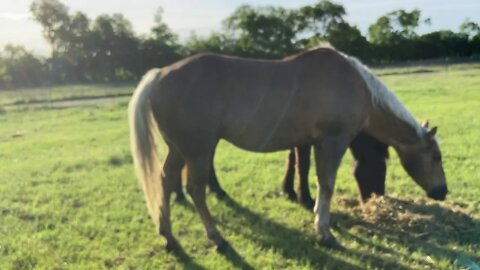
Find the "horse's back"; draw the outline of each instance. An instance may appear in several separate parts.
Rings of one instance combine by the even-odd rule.
[[[243,148],[258,151],[272,151],[312,142],[325,133],[340,132],[345,129],[359,129],[368,103],[360,76],[337,51],[329,49],[320,49],[281,60],[256,60],[225,56],[216,54],[202,54],[191,57],[163,69],[158,91],[152,96],[152,100],[160,128],[176,129],[175,134],[207,134],[204,136],[222,137]]]
[[[260,75],[240,76],[244,81],[237,84],[235,96],[249,98],[232,98],[229,102],[229,107],[224,119],[223,137],[240,147],[256,151],[271,151],[290,148],[295,145],[302,145],[315,143],[319,138],[327,134],[345,132],[353,135],[359,130],[365,121],[370,99],[368,90],[365,92],[365,84],[360,76],[350,64],[336,51],[329,49],[320,49],[293,57],[277,62],[270,62],[271,68],[262,73],[253,67],[245,70],[261,73]],[[253,61],[250,65],[257,66]],[[231,74],[233,78],[238,74]]]

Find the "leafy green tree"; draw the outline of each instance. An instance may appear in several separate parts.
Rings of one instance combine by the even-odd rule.
[[[48,62],[52,73],[51,80],[58,83],[68,81],[81,81],[85,79],[85,73],[88,69],[89,56],[84,50],[86,45],[85,43],[89,34],[89,26],[90,22],[88,18],[84,13],[78,12],[72,16],[68,13],[68,7],[57,0],[35,0],[31,5],[30,9],[35,20],[41,24],[43,28],[43,34],[52,47],[52,57]]]
[[[469,40],[469,52],[468,54],[476,57],[480,57],[480,27],[479,23],[471,21],[471,20],[467,18],[461,25],[460,28],[460,32],[468,36]]]
[[[9,44],[4,47],[4,52],[0,59],[0,88],[24,87],[40,85],[44,84],[46,80],[46,69],[43,60],[36,57],[30,52],[26,50],[23,46],[18,46]]]
[[[183,52],[183,48],[179,43],[177,35],[171,31],[167,24],[163,20],[163,8],[158,8],[154,16],[154,21],[155,23],[151,30],[150,34],[141,41],[140,48],[140,57],[142,60],[140,73],[143,73],[147,69],[164,66],[180,59]]]
[[[202,52],[210,52],[227,54],[232,55],[239,54],[240,49],[237,46],[237,40],[234,38],[224,33],[220,32],[214,32],[206,37],[200,37],[194,33],[186,40],[185,47],[186,53],[189,55]]]
[[[316,36],[326,36],[330,28],[334,26],[345,22],[343,17],[346,13],[343,6],[326,0],[322,0],[313,5],[309,5],[302,7],[297,10],[298,18],[301,22],[299,27],[301,31],[306,31],[312,33]]]
[[[365,37],[363,36],[358,28],[349,24],[345,22],[340,22],[331,25],[328,30],[326,34],[325,39],[329,41],[334,47],[344,52],[349,54],[360,58],[365,61],[371,61],[369,58],[371,52],[370,49],[370,45]]]
[[[480,35],[480,27],[478,23],[471,21],[468,17],[460,26],[460,32],[466,34],[471,38],[475,37]]]
[[[232,51],[236,54],[254,57],[275,58],[283,57],[290,54],[316,46],[319,41],[325,39],[328,34],[329,29],[337,25],[337,29],[341,28],[340,24],[344,23],[343,17],[345,13],[343,6],[332,3],[333,2],[323,0],[311,6],[305,6],[298,9],[288,9],[270,6],[255,8],[248,5],[239,6],[224,22],[225,35],[216,34],[210,38],[202,40],[203,43],[212,42],[205,47],[220,49],[222,51]],[[224,45],[232,45],[232,40],[236,40],[236,47],[229,50],[224,47]],[[193,39],[193,44],[200,44],[197,39]]]
[[[417,36],[415,31],[421,23],[430,23],[430,19],[421,20],[421,10],[415,9],[409,12],[404,10],[399,10],[393,11],[381,17],[373,24],[368,28],[369,38],[373,46],[372,50],[375,54],[376,61],[381,62],[388,62],[405,60],[414,58],[414,49],[415,47],[414,40]]]
[[[53,51],[56,52],[63,50],[64,41],[69,34],[69,30],[70,18],[68,12],[68,7],[57,0],[34,0],[31,5],[30,9],[33,15],[33,18],[43,26],[43,35],[52,46]]]
[[[415,30],[417,29],[421,22],[428,24],[430,23],[430,19],[428,18],[421,21],[421,10],[415,9],[410,12],[403,10],[399,10],[393,11],[385,15],[380,17],[375,23],[370,26],[368,30],[370,39],[373,43],[380,44],[386,44],[391,43],[395,41],[395,39],[411,39],[417,36]]]
[[[228,34],[236,39],[238,46],[236,54],[254,57],[274,58],[278,58],[292,53],[298,51],[295,45],[297,17],[293,11],[278,7],[269,6],[265,7],[254,8],[248,5],[243,5],[238,8],[228,17],[224,21],[224,27]]]
[[[138,65],[138,40],[135,35],[131,23],[121,14],[108,15],[104,14],[97,17],[93,23],[87,49],[91,55],[91,63],[90,70],[93,72],[88,76],[95,81],[102,81],[107,82],[117,80],[125,80],[132,79],[136,77],[133,71]]]
[[[437,31],[426,34],[419,37],[416,40],[415,58],[418,59],[436,58],[443,57],[453,57],[466,56],[472,53],[470,51],[469,44],[468,35],[461,33],[455,33],[449,30],[445,30],[441,31]]]
[[[387,13],[370,26],[367,40],[356,27],[349,24],[344,18],[346,13],[343,6],[326,0],[322,0],[312,4],[293,9],[272,6],[258,7],[247,5],[240,6],[224,20],[222,29],[205,37],[200,37],[194,34],[182,45],[177,36],[162,19],[163,11],[160,7],[154,14],[154,24],[149,34],[140,37],[134,33],[131,23],[121,14],[101,15],[91,20],[83,12],[69,13],[68,7],[58,0],[33,0],[30,8],[34,19],[42,25],[42,33],[53,49],[51,57],[45,60],[37,58],[24,49],[10,46],[0,58],[0,85],[13,84],[21,84],[21,73],[28,69],[30,79],[38,76],[27,65],[38,68],[40,64],[45,67],[42,72],[50,72],[49,80],[55,83],[76,82],[105,82],[136,79],[149,68],[167,65],[187,55],[205,51],[258,58],[279,58],[317,46],[319,43],[327,41],[337,48],[370,63],[387,63],[415,59],[436,57],[480,55],[480,28],[478,23],[467,19],[461,26],[459,34],[449,31],[439,31],[419,36],[416,31],[421,24],[428,24],[431,20],[422,18],[420,10],[415,9],[411,11],[398,10]]]

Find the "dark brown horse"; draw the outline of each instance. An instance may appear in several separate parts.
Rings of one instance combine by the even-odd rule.
[[[351,143],[349,147],[354,158],[353,171],[360,193],[360,199],[364,202],[370,198],[372,194],[383,195],[385,191],[386,161],[388,157],[388,146],[364,132],[360,132]],[[308,178],[310,167],[310,156],[312,146],[299,146],[289,151],[286,164],[286,171],[282,183],[282,189],[291,201],[297,201],[307,209],[313,209],[315,203],[310,194],[308,183]],[[226,193],[221,186],[218,181],[213,164],[212,165],[208,185],[211,191],[216,194],[219,198],[226,196]],[[181,179],[179,179],[175,190],[177,202],[184,200],[185,196],[182,190]],[[294,181],[296,173],[299,180],[297,194],[294,190]]]
[[[382,195],[385,193],[386,161],[388,158],[388,146],[364,132],[360,132],[350,144],[350,149],[354,159],[353,166],[353,171],[360,193],[360,199],[364,202],[370,198],[372,194]],[[312,209],[315,203],[310,194],[308,183],[308,178],[310,166],[310,161],[311,145],[296,147],[290,150],[287,158],[285,175],[282,184],[282,188],[290,200],[297,201],[307,209]],[[297,194],[293,187],[295,173],[299,180]],[[216,189],[212,188],[213,192]]]
[[[327,246],[334,246],[338,244],[330,229],[330,204],[333,193],[337,169],[352,140],[363,130],[396,150],[405,169],[420,186],[434,199],[444,199],[447,193],[446,181],[442,165],[440,150],[435,138],[436,128],[429,130],[422,128],[392,92],[359,61],[330,48],[320,48],[280,60],[255,60],[212,54],[204,54],[193,56],[167,67],[149,71],[139,84],[129,104],[129,116],[132,153],[136,171],[144,192],[150,214],[159,232],[167,240],[167,248],[176,248],[177,242],[171,231],[170,212],[170,198],[182,169],[186,165],[188,174],[187,189],[201,218],[209,238],[216,244],[219,251],[223,251],[229,246],[218,230],[206,204],[205,197],[206,185],[210,176],[214,151],[220,139],[224,139],[246,150],[260,152],[270,152],[290,149],[300,145],[313,145],[318,183],[315,209],[315,228],[322,238],[321,243]],[[169,149],[162,169],[156,152],[155,141],[156,127]]]

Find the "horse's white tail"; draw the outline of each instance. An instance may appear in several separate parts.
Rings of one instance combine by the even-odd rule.
[[[162,192],[162,188],[160,180],[160,165],[158,156],[156,150],[154,129],[156,125],[153,117],[150,100],[151,93],[155,88],[160,76],[160,69],[153,69],[146,73],[138,85],[129,104],[128,115],[129,113],[130,136],[131,148],[135,169],[144,193],[149,213],[155,224],[158,225],[160,212],[160,196]]]

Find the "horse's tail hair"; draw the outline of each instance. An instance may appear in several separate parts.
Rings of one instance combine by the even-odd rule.
[[[154,128],[157,128],[154,120],[150,100],[151,93],[155,90],[160,77],[160,69],[153,69],[146,73],[136,88],[130,101],[128,111],[129,119],[131,148],[135,170],[144,193],[149,213],[154,222],[158,227],[160,215],[160,196],[163,191],[160,180],[160,164],[156,149]]]

